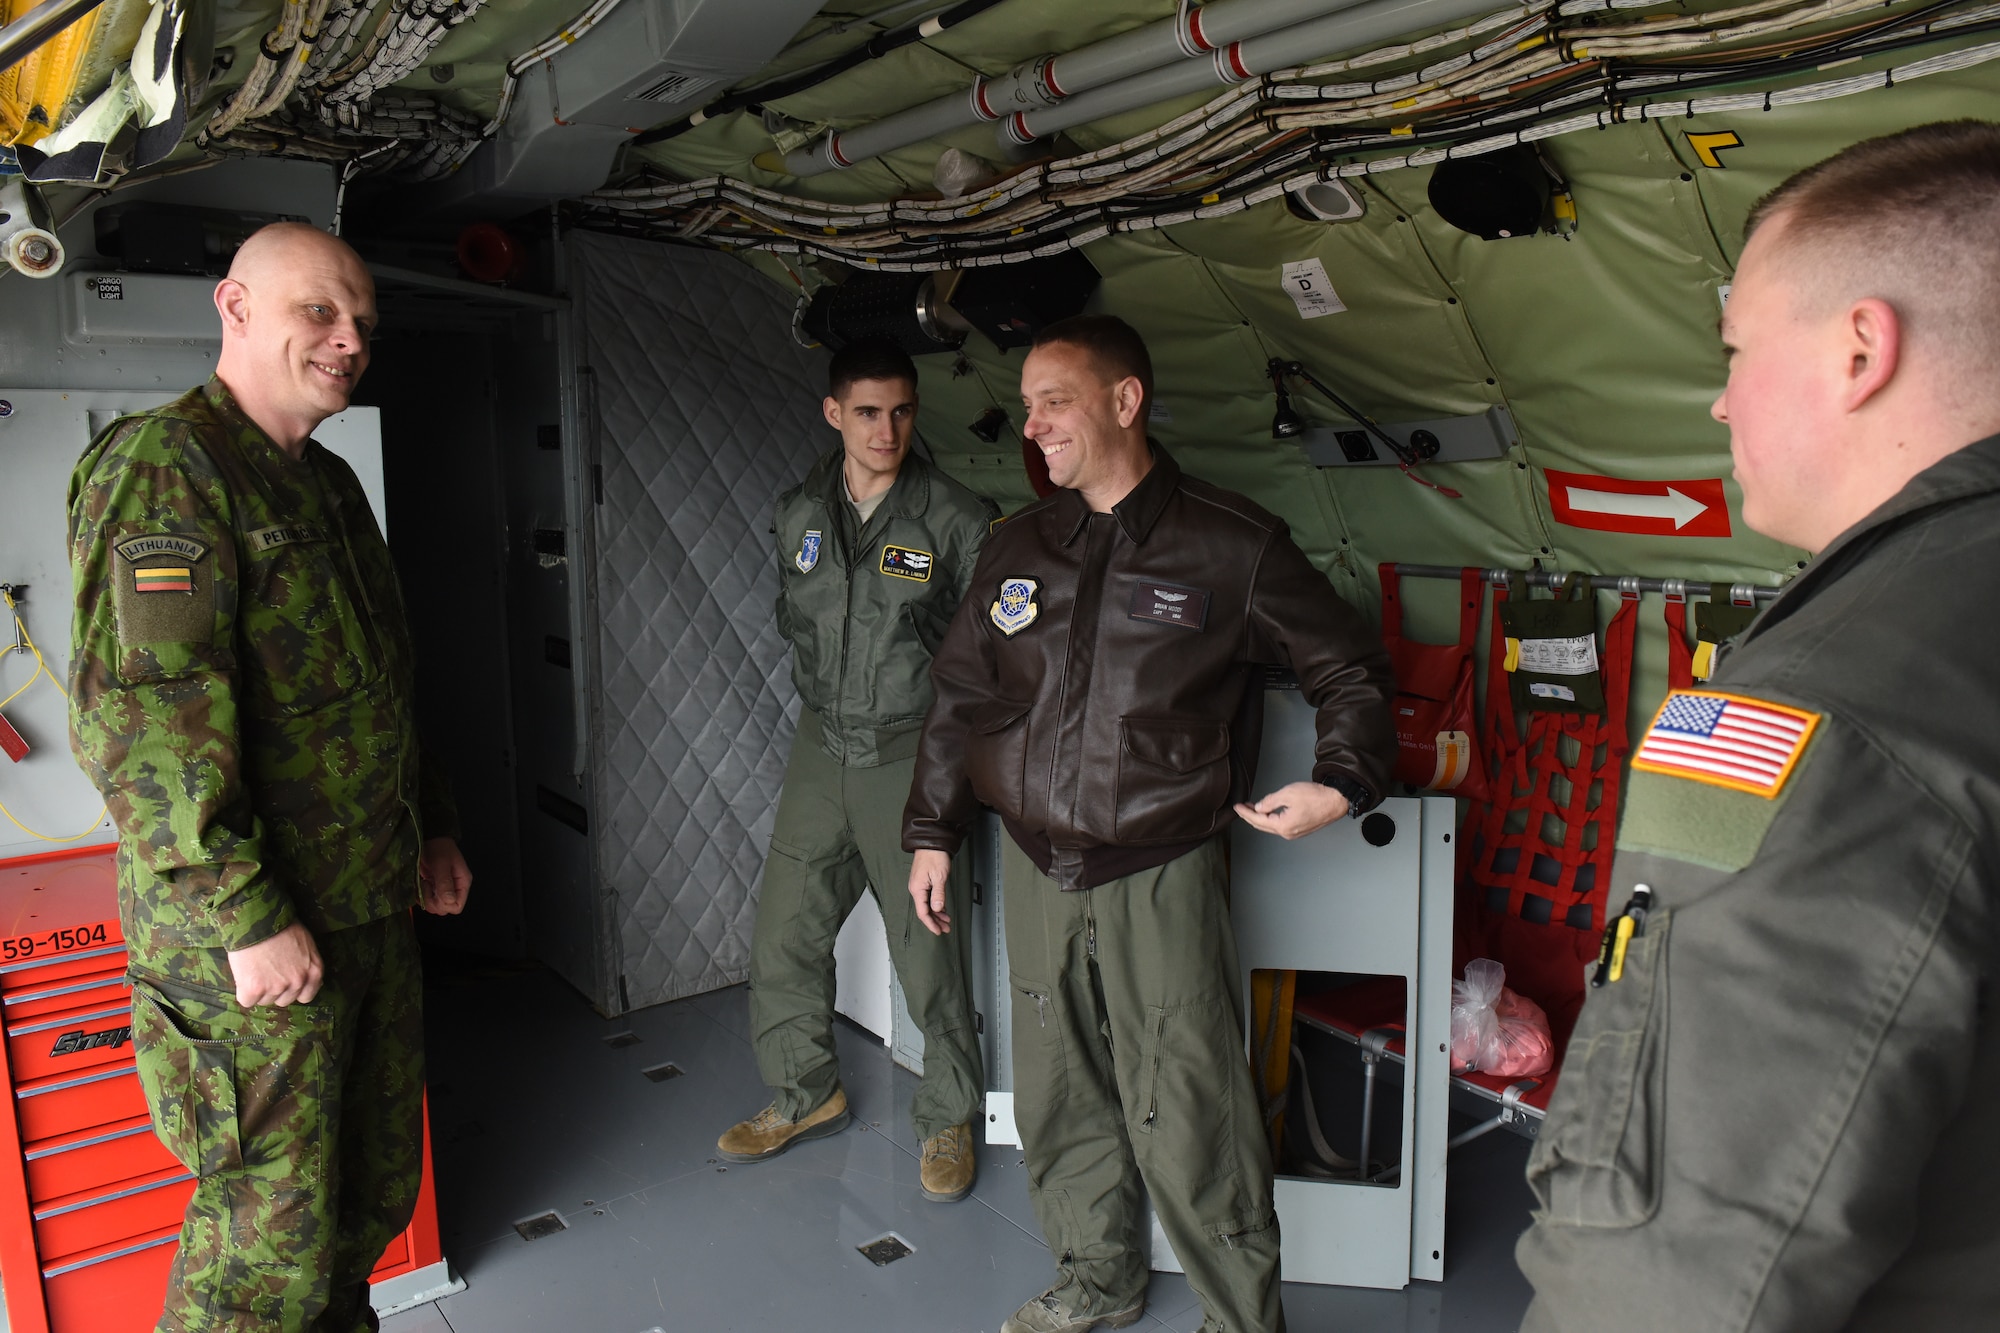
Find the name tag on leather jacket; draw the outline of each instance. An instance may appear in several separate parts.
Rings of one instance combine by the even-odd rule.
[[[1200,631],[1204,628],[1210,597],[1210,591],[1181,585],[1151,581],[1142,581],[1135,584],[1128,612],[1130,618],[1156,621]]]

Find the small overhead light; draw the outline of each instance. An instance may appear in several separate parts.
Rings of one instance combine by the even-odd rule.
[[[1292,406],[1289,393],[1281,382],[1275,384],[1276,408],[1272,422],[1271,434],[1273,439],[1289,439],[1305,434],[1307,423],[1301,414]]]
[[[989,443],[997,443],[1001,432],[1009,425],[1009,419],[1005,411],[995,406],[986,409],[976,421],[970,424],[968,428],[973,434]]]
[[[1337,222],[1353,220],[1363,216],[1365,209],[1362,199],[1342,181],[1333,179],[1311,183],[1296,190],[1288,190],[1285,197],[1288,208],[1294,215],[1310,221]]]
[[[1360,431],[1338,433],[1340,448],[1351,461],[1363,461],[1375,454],[1368,437],[1373,436],[1386,446],[1405,476],[1450,498],[1462,498],[1461,493],[1416,474],[1414,466],[1437,455],[1440,444],[1430,432],[1417,432],[1425,438],[1419,451],[1394,439],[1371,417],[1364,414],[1298,362],[1273,357],[1265,369],[1278,400],[1271,431],[1274,439],[1294,438],[1305,433],[1308,424],[1292,406],[1286,384],[1287,376],[1298,376],[1364,429]]]

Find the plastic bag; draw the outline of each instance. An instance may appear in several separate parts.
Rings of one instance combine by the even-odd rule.
[[[1451,1061],[1454,1072],[1476,1071],[1502,1077],[1536,1076],[1547,1073],[1553,1066],[1553,1043],[1549,1021],[1540,1006],[1504,987],[1504,967],[1491,959],[1477,959],[1467,963],[1464,980],[1454,980],[1451,1016]]]

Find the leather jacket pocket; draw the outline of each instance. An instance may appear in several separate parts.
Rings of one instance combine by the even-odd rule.
[[[996,699],[979,706],[973,711],[965,744],[966,773],[976,797],[1002,814],[1018,818],[1022,810],[1028,726],[1027,717],[1033,703]]]
[[[1547,1126],[1530,1154],[1526,1175],[1546,1221],[1561,1226],[1624,1229],[1646,1223],[1658,1209],[1662,1158],[1669,1001],[1666,961],[1672,913],[1658,912],[1649,920],[1646,933],[1631,940],[1622,977],[1593,997],[1563,1059],[1562,1077],[1548,1109]]]
[[[1116,840],[1122,843],[1185,840],[1205,836],[1216,828],[1230,785],[1230,736],[1228,724],[1215,719],[1122,718],[1113,807]]]

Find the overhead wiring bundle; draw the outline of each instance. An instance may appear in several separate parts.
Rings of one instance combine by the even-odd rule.
[[[644,178],[588,195],[584,208],[606,225],[740,249],[814,255],[895,272],[1011,263],[1059,253],[1107,236],[1233,213],[1316,183],[1491,152],[1526,142],[1633,120],[1761,110],[1859,93],[2000,58],[2000,42],[1973,43],[2000,26],[2000,3],[1886,3],[1876,0],[1762,0],[1696,14],[1657,0],[1545,0],[1489,14],[1433,36],[1246,78],[1194,110],[1112,145],[1031,166],[993,185],[953,198],[858,204],[825,203],[719,175],[691,182]],[[1800,83],[1797,76],[1872,56],[1877,65],[1863,73]],[[1911,47],[1956,37],[1957,48],[1901,65],[1884,59]]]

